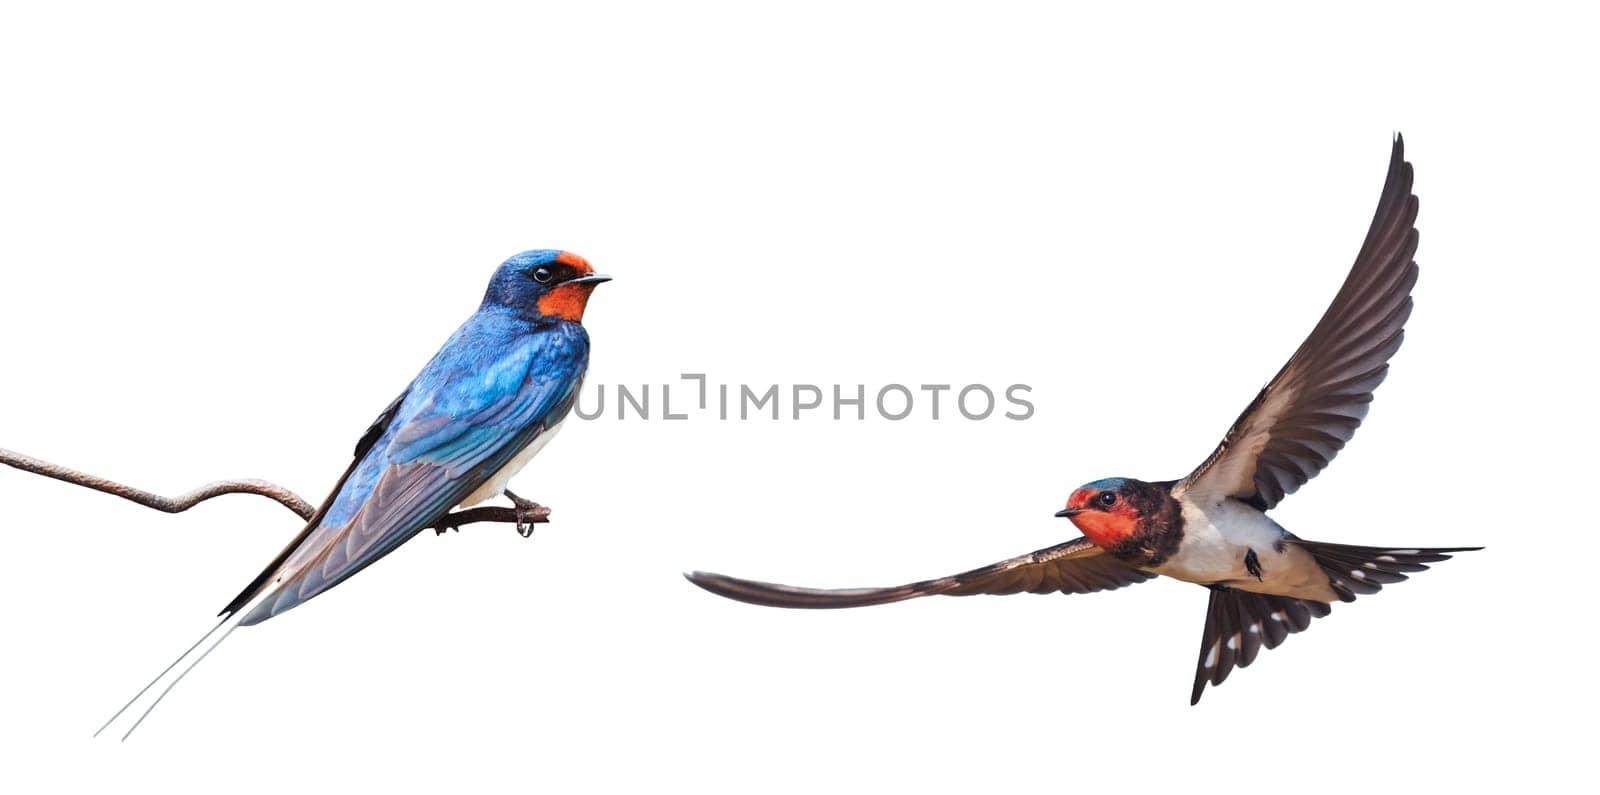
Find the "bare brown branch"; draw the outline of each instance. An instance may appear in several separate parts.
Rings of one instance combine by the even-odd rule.
[[[221,481],[208,484],[174,498],[169,498],[8,450],[0,448],[0,463],[22,470],[117,496],[150,508],[169,513],[184,512],[199,503],[224,494],[242,493],[255,494],[273,499],[293,511],[303,519],[309,519],[315,508],[292,491],[266,481],[252,479]]]
[[[270,498],[294,512],[303,520],[307,520],[314,514],[314,507],[291,490],[264,480],[252,479],[217,481],[171,498],[149,492],[5,449],[0,447],[0,463],[17,469],[110,494],[153,509],[169,513],[183,512],[204,501],[226,494],[254,494]],[[449,514],[433,525],[434,530],[455,529],[468,524],[490,522],[516,524],[521,532],[525,524],[548,523],[550,509],[513,497],[519,507],[483,507],[464,510]]]

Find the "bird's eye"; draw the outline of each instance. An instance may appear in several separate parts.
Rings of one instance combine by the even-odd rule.
[[[537,282],[544,284],[549,283],[553,278],[554,274],[551,269],[544,267],[539,267],[532,272],[532,278]]]
[[[1099,495],[1097,499],[1099,505],[1110,508],[1115,505],[1117,501],[1117,494],[1110,492],[1104,492]]]

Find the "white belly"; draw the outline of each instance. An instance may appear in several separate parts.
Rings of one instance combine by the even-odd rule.
[[[565,422],[564,419],[538,436],[527,446],[476,490],[459,503],[459,507],[468,507],[498,497],[505,491],[511,480],[556,434]]]
[[[1245,504],[1229,499],[1219,505],[1203,507],[1183,501],[1184,539],[1175,554],[1153,571],[1177,579],[1203,584],[1219,583],[1242,590],[1326,601],[1338,599],[1327,583],[1327,577],[1305,549],[1286,541],[1290,535],[1264,514]],[[1253,549],[1261,572],[1260,580],[1248,570],[1244,559]]]

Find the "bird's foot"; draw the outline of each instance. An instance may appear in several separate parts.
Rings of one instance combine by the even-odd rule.
[[[520,536],[526,538],[532,536],[535,521],[548,518],[550,509],[532,501],[520,497],[507,490],[503,493],[514,505],[516,512],[516,530]]]
[[[445,534],[445,532],[450,531],[459,532],[459,526],[440,525],[433,528],[438,536]]]

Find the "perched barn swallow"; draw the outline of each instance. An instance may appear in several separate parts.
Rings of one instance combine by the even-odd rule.
[[[1343,286],[1309,337],[1236,421],[1214,452],[1191,474],[1177,481],[1147,482],[1130,478],[1099,479],[1075,490],[1057,516],[1069,518],[1084,535],[1072,541],[961,574],[896,587],[828,590],[778,585],[701,572],[685,575],[697,585],[721,596],[760,605],[796,608],[841,608],[881,604],[934,594],[1084,593],[1114,589],[1164,575],[1210,588],[1210,598],[1190,704],[1197,703],[1207,682],[1221,684],[1233,668],[1249,666],[1262,646],[1270,649],[1330,611],[1329,603],[1372,593],[1467,548],[1364,547],[1306,541],[1286,531],[1264,513],[1323,469],[1354,433],[1402,340],[1418,270],[1415,264],[1417,199],[1411,194],[1413,173],[1397,134],[1385,186],[1367,237]]]
[[[455,506],[467,506],[505,494],[523,510],[525,503],[505,490],[509,481],[555,434],[574,403],[588,364],[589,338],[580,321],[594,286],[609,280],[578,255],[554,250],[536,250],[514,255],[495,271],[481,305],[359,439],[352,463],[298,536],[222,610],[223,620],[116,713],[100,731],[106,729],[149,692],[155,696],[122,737],[126,738],[183,676],[239,626],[255,625],[291,609],[339,584],[437,522]]]

